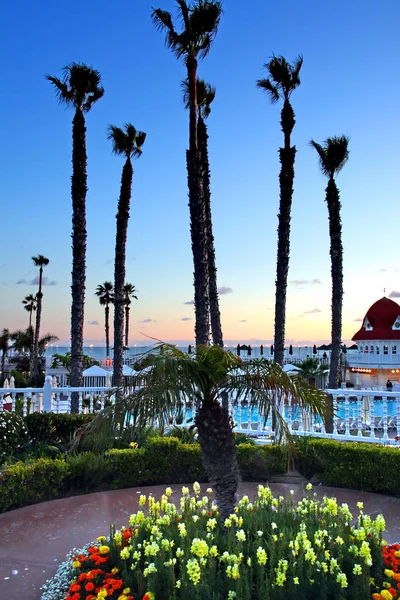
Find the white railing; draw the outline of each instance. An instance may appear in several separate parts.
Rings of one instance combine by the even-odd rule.
[[[291,432],[300,436],[314,436],[347,441],[359,441],[386,444],[400,445],[400,392],[392,392],[373,390],[336,389],[326,391],[333,396],[334,416],[333,433],[326,433],[325,426],[321,419],[294,404],[281,406],[280,410]],[[71,413],[72,393],[78,393],[78,413],[92,413],[103,409],[107,398],[114,400],[113,388],[108,387],[84,388],[59,387],[51,388],[51,377],[47,377],[43,388],[0,389],[0,409],[7,408],[15,412],[17,396],[22,399],[24,415],[37,411],[63,413]],[[273,435],[271,414],[266,419],[252,403],[250,398],[232,397],[228,401],[229,411],[234,422],[234,431],[251,435],[257,438],[260,443],[268,441]],[[195,406],[189,402],[180,413],[171,415],[171,422],[185,427],[192,425],[195,414]],[[126,393],[132,392],[131,387]]]

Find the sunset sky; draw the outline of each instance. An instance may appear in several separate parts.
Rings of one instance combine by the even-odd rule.
[[[297,119],[292,138],[297,147],[294,188],[286,334],[287,342],[302,345],[329,340],[331,287],[327,209],[324,201],[326,181],[319,171],[317,157],[308,142],[342,134],[350,136],[350,159],[337,179],[342,205],[344,268],[343,341],[350,340],[370,305],[385,293],[397,301],[400,296],[399,233],[399,98],[400,4],[398,0],[339,0],[335,2],[284,0],[278,2],[225,0],[219,33],[208,57],[199,64],[199,75],[217,87],[217,95],[208,121],[212,186],[212,206],[224,340],[269,340],[273,338],[279,162],[277,150],[283,141],[279,123],[281,105],[271,105],[266,95],[256,88],[256,79],[266,76],[263,65],[275,53],[291,61],[302,53],[301,86],[293,93],[292,102]],[[51,261],[45,272],[42,331],[57,334],[61,343],[68,344],[70,320],[71,236],[71,110],[59,105],[45,74],[61,76],[61,68],[75,60],[85,62],[101,72],[106,93],[87,116],[88,185],[87,206],[88,239],[85,344],[104,343],[103,310],[94,294],[97,285],[113,278],[115,219],[123,159],[112,154],[106,131],[109,124],[120,126],[129,121],[148,134],[141,159],[135,162],[127,254],[127,280],[137,286],[139,300],[131,308],[131,343],[146,343],[146,335],[165,340],[193,340],[193,270],[189,226],[185,156],[188,140],[188,115],[182,103],[180,84],[186,69],[164,45],[164,35],[155,29],[149,17],[153,6],[176,12],[173,0],[71,0],[67,3],[21,1],[3,5],[0,29],[2,93],[0,97],[2,123],[0,193],[2,212],[2,239],[0,259],[0,328],[25,328],[29,318],[21,303],[25,295],[38,291],[31,256],[44,253]]]

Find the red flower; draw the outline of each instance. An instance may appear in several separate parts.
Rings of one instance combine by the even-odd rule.
[[[94,586],[95,587],[93,583],[89,582],[85,585],[85,590],[90,592],[94,590]]]

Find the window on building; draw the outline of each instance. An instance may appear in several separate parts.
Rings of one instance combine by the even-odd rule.
[[[363,353],[363,346],[360,346],[360,352]]]
[[[374,347],[372,344],[370,347],[370,352],[373,353],[374,353]]]
[[[386,356],[388,353],[388,345],[384,345],[383,348],[383,352]]]
[[[378,346],[380,345],[376,346],[376,353],[379,354],[380,352],[380,346]]]
[[[392,354],[396,354],[397,353],[397,349],[396,345],[393,345],[392,348]]]

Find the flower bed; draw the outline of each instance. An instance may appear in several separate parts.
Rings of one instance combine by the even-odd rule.
[[[97,543],[74,555],[69,565],[69,586],[52,594],[52,600],[177,600],[187,598],[198,600],[306,600],[355,599],[392,600],[397,597],[398,549],[385,546],[381,536],[386,524],[381,514],[374,520],[363,513],[361,502],[356,522],[352,525],[353,518],[346,504],[339,506],[334,498],[325,498],[319,503],[309,483],[306,496],[295,505],[292,496],[274,498],[269,488],[260,485],[254,502],[243,496],[234,512],[221,527],[217,508],[209,488],[204,496],[196,482],[191,495],[188,488],[183,488],[179,507],[170,502],[171,489],[167,488],[160,501],[144,495],[140,497],[140,510],[129,518],[129,526],[118,531],[112,529],[109,537],[98,538]]]

